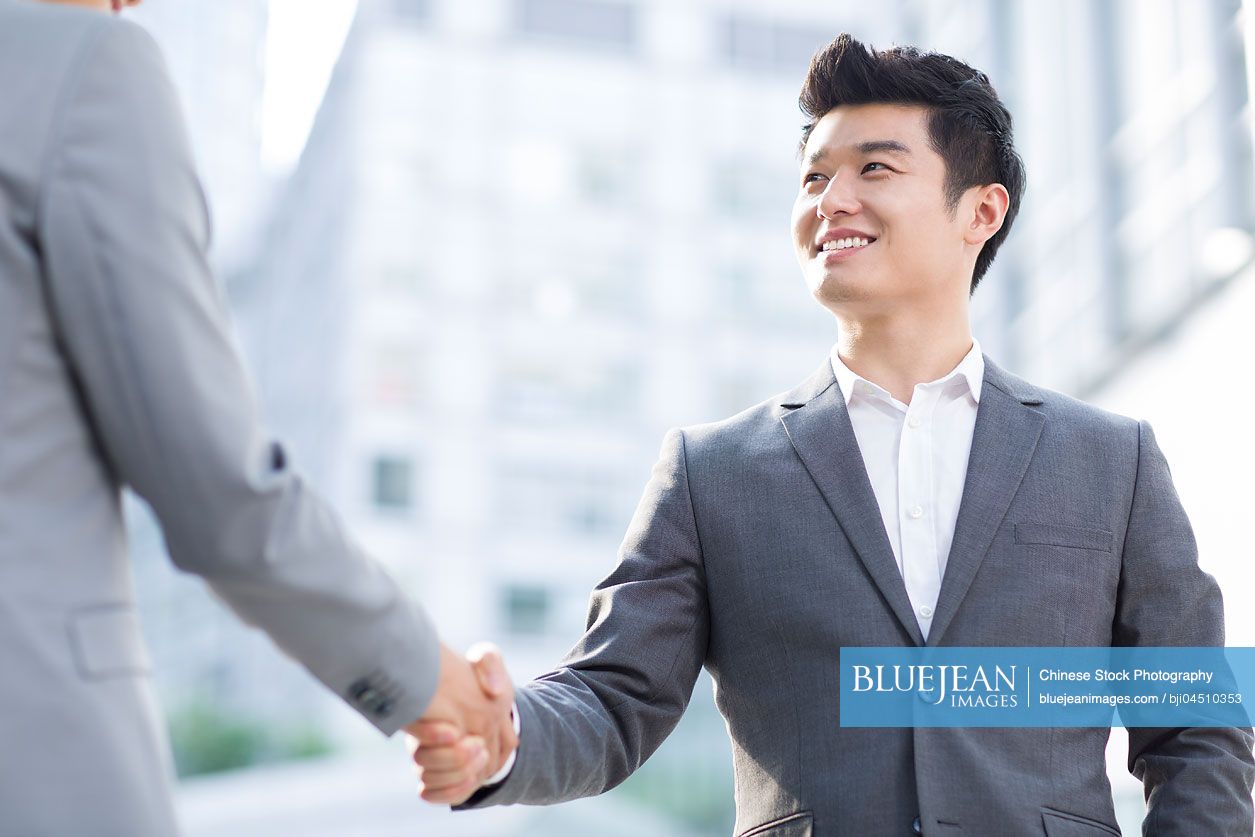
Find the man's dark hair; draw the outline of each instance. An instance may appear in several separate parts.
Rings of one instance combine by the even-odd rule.
[[[804,126],[800,144],[803,148],[818,121],[837,106],[876,103],[919,105],[929,109],[927,124],[931,144],[946,166],[945,197],[948,208],[954,212],[962,195],[971,187],[999,183],[1006,188],[1010,201],[1001,229],[985,243],[975,263],[971,284],[972,293],[986,272],[1018,213],[1026,180],[1023,162],[1014,148],[1011,115],[999,99],[987,75],[950,56],[909,47],[896,47],[882,51],[872,50],[846,33],[814,54],[799,97],[799,105],[808,120]]]

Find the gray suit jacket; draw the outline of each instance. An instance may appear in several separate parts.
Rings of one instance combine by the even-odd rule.
[[[925,835],[1093,837],[1118,833],[1105,766],[1106,729],[842,729],[838,722],[838,649],[843,646],[913,646],[923,641],[890,546],[831,364],[826,363],[796,390],[721,422],[670,433],[624,542],[618,565],[592,595],[587,632],[560,668],[519,690],[522,736],[516,765],[506,782],[473,798],[470,804],[549,803],[600,793],[621,782],[655,750],[679,720],[703,664],[710,671],[731,738],[735,772],[737,834],[766,837],[910,835],[917,815]],[[959,517],[928,644],[960,646],[1218,645],[1223,643],[1222,604],[1218,586],[1198,568],[1194,539],[1150,427],[1015,379],[988,358]],[[1146,833],[1158,835],[1250,835],[1253,767],[1250,730],[1131,729],[1130,768],[1145,783],[1150,805]]]
[[[175,97],[153,41],[138,27],[101,14],[21,0],[0,0],[0,321],[0,834],[19,836],[175,835],[166,743],[149,684],[145,651],[137,622],[120,505],[120,486],[128,485],[152,504],[177,567],[201,575],[242,618],[267,631],[280,646],[387,734],[422,714],[435,688],[439,647],[428,619],[349,539],[332,511],[309,490],[259,423],[248,381],[228,334],[222,301],[204,260],[210,228]]]

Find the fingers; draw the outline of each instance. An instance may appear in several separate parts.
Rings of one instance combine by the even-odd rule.
[[[456,743],[463,735],[462,731],[452,723],[444,721],[431,721],[421,719],[405,728],[407,732],[415,740],[415,746],[419,743],[426,746],[447,746]]]
[[[472,665],[481,689],[490,697],[495,699],[512,696],[513,688],[501,652],[494,644],[481,642],[472,646],[466,653],[466,658]]]
[[[489,753],[481,737],[467,736],[451,746],[425,746],[419,741],[412,750],[412,757],[418,774],[421,797],[426,801],[437,804],[458,804],[471,796],[488,775]]]
[[[479,764],[488,755],[483,740],[476,736],[469,736],[454,745],[445,747],[429,747],[419,746],[413,756],[414,763],[423,769],[428,784],[438,787],[447,787],[456,784],[466,778],[474,778],[485,765]]]
[[[420,780],[420,798],[429,803],[454,806],[463,803],[472,796],[482,783],[477,779],[473,778],[457,786],[445,789],[437,790],[428,788]]]

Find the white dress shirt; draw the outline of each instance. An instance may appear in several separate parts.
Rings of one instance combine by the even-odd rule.
[[[831,363],[846,404],[853,429],[892,550],[924,638],[928,637],[952,540],[963,489],[985,366],[979,345],[974,339],[970,350],[950,373],[932,382],[915,385],[909,406],[899,401],[886,390],[851,371],[842,361],[835,346],[831,353]]]

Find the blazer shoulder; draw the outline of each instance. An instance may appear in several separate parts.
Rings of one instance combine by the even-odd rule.
[[[745,460],[758,455],[776,455],[792,447],[781,427],[781,417],[818,397],[837,384],[830,360],[825,356],[823,362],[803,381],[789,390],[783,391],[723,420],[681,428],[687,442],[686,452],[689,456],[712,452]]]
[[[110,102],[126,98],[145,99],[150,93],[113,76],[130,69],[140,72],[165,69],[156,43],[143,27],[99,12],[68,5],[0,0],[0,74],[6,79],[4,90],[0,92],[0,123],[22,126],[11,139],[12,150],[28,169],[41,169],[49,144],[55,144],[67,110],[72,110],[83,97],[81,88],[94,81],[109,86]]]
[[[111,31],[122,29],[140,29],[133,23],[114,19],[98,12],[64,4],[20,2],[4,2],[0,0],[0,56],[6,64],[23,65],[27,72],[9,76],[9,82],[25,77],[42,87],[49,98],[55,95],[59,75],[64,77],[92,46],[96,39]]]
[[[780,417],[789,411],[781,406],[789,392],[783,392],[719,421],[690,425],[680,428],[685,441],[686,455],[691,459],[695,457],[703,458],[708,455],[747,457],[789,443],[780,428]]]
[[[1055,427],[1069,433],[1079,432],[1100,438],[1137,439],[1140,422],[1134,418],[1110,411],[1062,392],[1030,383],[994,366],[987,371],[986,380],[988,384],[1031,408],[1045,413]]]

